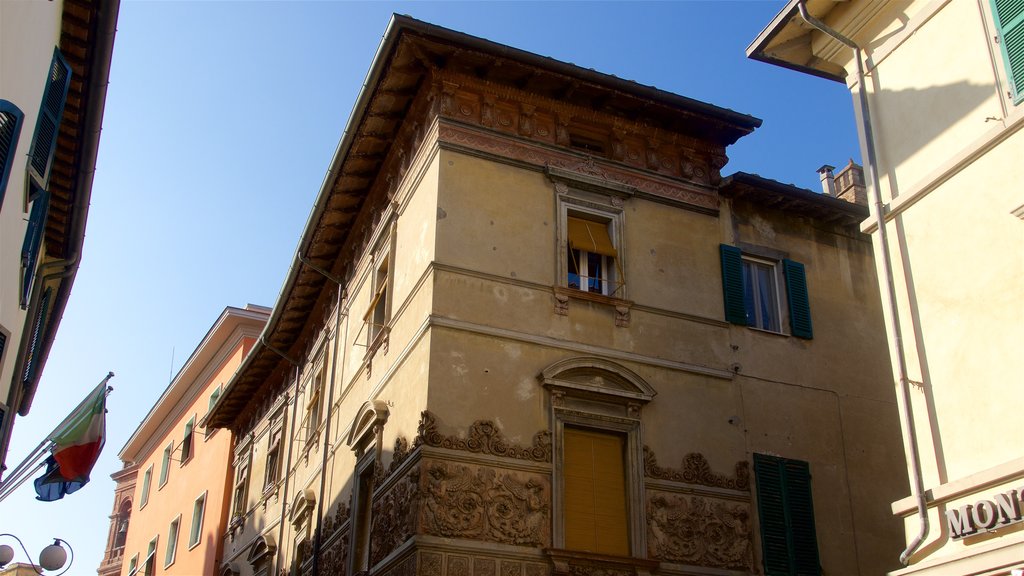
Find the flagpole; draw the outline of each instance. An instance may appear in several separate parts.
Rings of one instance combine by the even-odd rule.
[[[8,477],[0,481],[0,501],[2,501],[30,478],[33,472],[38,468],[46,453],[53,445],[52,438],[68,424],[97,392],[100,388],[105,386],[114,375],[113,371],[108,373],[104,378],[44,439],[22,462],[18,464]],[[113,388],[108,388],[103,394],[108,394]]]
[[[98,389],[106,385],[109,380],[114,376],[114,372],[108,372],[105,378],[73,409],[46,437],[47,441],[51,439],[68,424],[70,420],[76,416],[79,412],[94,395]],[[108,394],[112,389],[112,387],[104,393]]]
[[[34,449],[27,458],[20,463],[3,482],[0,482],[0,501],[2,501],[30,478],[35,471],[41,466],[47,450],[52,442],[47,439]]]

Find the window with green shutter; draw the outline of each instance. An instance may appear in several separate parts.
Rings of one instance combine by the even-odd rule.
[[[6,100],[0,100],[0,207],[2,207],[6,188],[16,151],[24,115],[18,107]]]
[[[804,267],[801,263],[786,259],[782,261],[745,254],[737,247],[721,244],[720,249],[725,317],[728,322],[774,332],[782,332],[781,296],[779,286],[779,266],[786,285],[784,294],[786,301],[791,335],[805,339],[813,339],[809,298]]]
[[[44,234],[49,205],[49,194],[32,183],[30,189],[36,190],[35,198],[32,202],[30,213],[22,248],[21,257],[22,274],[20,303],[23,309],[28,307],[32,284],[35,273],[38,256]]]
[[[29,152],[28,171],[40,188],[46,188],[57,142],[60,124],[63,114],[72,74],[72,70],[58,49],[55,47],[48,73],[31,146]]]
[[[1015,103],[1020,103],[1024,98],[1024,0],[990,0],[993,8],[993,17],[997,28],[998,40],[1006,68],[1006,72],[1011,88],[1012,96]]]
[[[763,565],[766,576],[819,576],[821,572],[816,536],[811,489],[811,479],[808,462],[754,453],[754,464],[759,522],[762,542]]]
[[[49,305],[53,288],[47,288],[42,295],[32,326],[32,330],[27,351],[23,376],[23,384],[30,386],[35,383],[39,367],[39,359],[46,326],[46,320],[49,313]]]

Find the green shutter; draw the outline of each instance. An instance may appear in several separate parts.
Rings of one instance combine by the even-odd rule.
[[[31,337],[26,358],[25,367],[23,375],[23,384],[29,386],[34,383],[38,372],[38,359],[46,325],[46,321],[49,311],[49,305],[52,289],[48,288],[44,293],[42,297],[33,323]]]
[[[38,191],[35,195],[32,205],[21,252],[22,279],[21,292],[21,305],[24,309],[28,306],[31,287],[45,229],[45,224],[48,210],[49,194],[44,191]],[[39,190],[33,183],[29,188]]]
[[[816,539],[809,468],[806,462],[759,454],[754,454],[754,465],[762,546],[763,564],[766,576],[819,576],[821,572]]]
[[[29,171],[40,187],[45,188],[48,182],[49,170],[51,166],[72,73],[72,69],[56,47],[49,69],[32,142],[29,153]]]
[[[792,544],[795,572],[797,576],[815,576],[820,574],[820,563],[818,555],[811,489],[811,479],[808,462],[793,460],[785,460],[783,464],[786,493],[786,501],[792,538]]]
[[[23,113],[11,102],[4,100],[0,100],[0,208],[2,208],[6,187],[16,153],[23,117]]]
[[[742,252],[737,247],[721,244],[720,248],[725,316],[727,321],[731,323],[746,326],[748,323],[744,300],[743,276],[742,267]]]
[[[786,288],[790,322],[791,334],[796,337],[807,339],[813,339],[813,334],[810,307],[804,267],[801,263],[786,259],[783,262],[783,269],[786,282]]]
[[[1024,98],[1024,0],[991,0],[993,8],[993,14],[999,37],[999,42],[1006,67],[1006,71],[1012,90],[1015,103],[1020,103]]]

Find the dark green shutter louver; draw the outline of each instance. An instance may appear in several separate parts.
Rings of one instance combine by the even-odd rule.
[[[1011,86],[1015,103],[1020,103],[1024,98],[1024,0],[992,0],[993,14],[999,37],[999,42],[1006,67],[1006,73]]]
[[[813,339],[813,334],[809,299],[804,266],[801,263],[786,259],[782,261],[786,287],[791,332],[793,336],[806,339]]]
[[[29,172],[41,188],[46,188],[53,156],[56,146],[58,133],[72,74],[71,68],[57,48],[55,48],[48,74],[31,147],[29,153]]]
[[[747,325],[747,313],[745,309],[742,263],[742,254],[741,250],[733,246],[721,244],[720,248],[725,316],[727,321],[734,324]]]
[[[0,100],[0,207],[2,207],[6,188],[16,152],[24,114],[11,102],[4,100]]]
[[[38,369],[38,357],[42,343],[46,323],[46,319],[49,311],[49,303],[52,290],[48,288],[43,295],[32,326],[32,333],[29,345],[23,376],[23,382],[26,386],[34,383]]]
[[[23,244],[21,256],[22,274],[21,299],[21,305],[23,309],[28,306],[31,286],[36,269],[38,254],[42,241],[48,209],[49,194],[44,191],[39,191],[34,194],[35,198],[33,202]],[[34,183],[29,185],[34,188]]]
[[[762,540],[763,564],[766,576],[819,576],[821,572],[816,539],[809,467],[806,462],[759,454],[754,454],[754,468],[757,491],[759,520]]]

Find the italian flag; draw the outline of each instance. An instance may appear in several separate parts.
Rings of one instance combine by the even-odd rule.
[[[105,419],[106,381],[105,379],[49,437],[53,441],[52,456],[58,466],[51,478],[65,481],[88,482],[91,471],[101,452],[105,439]]]

